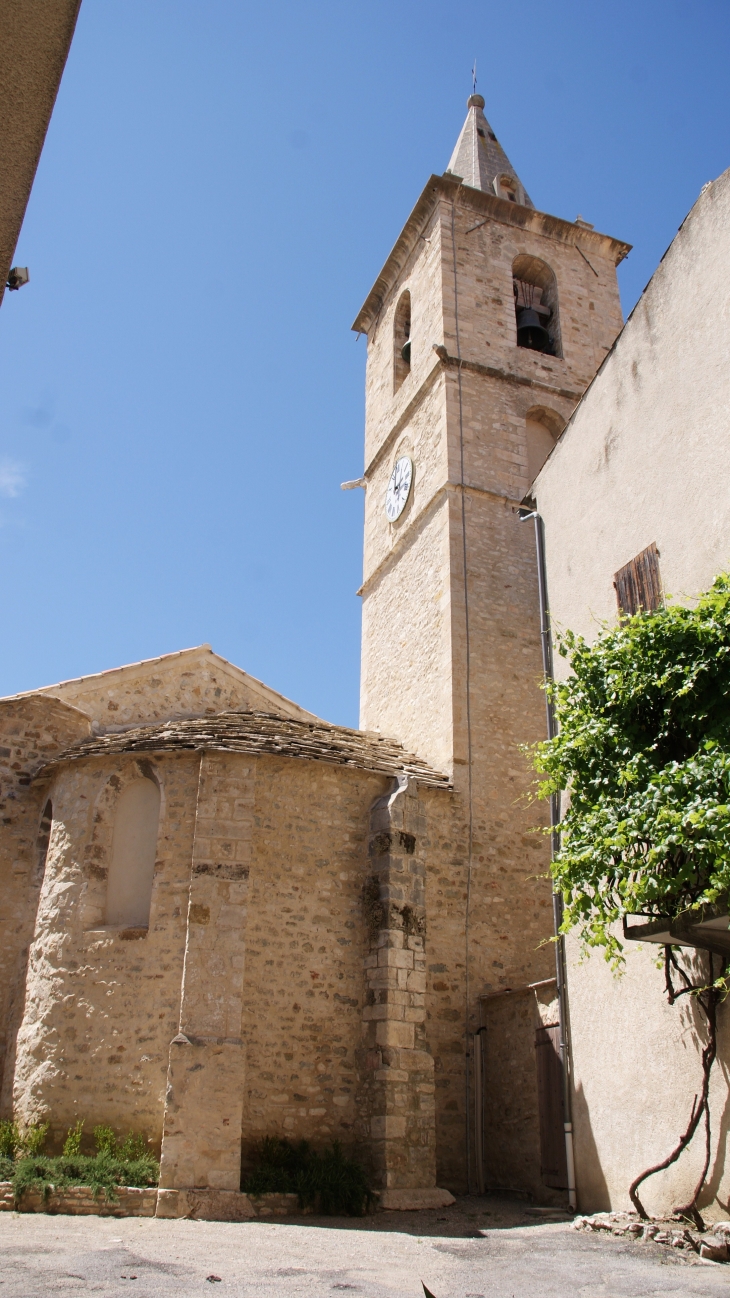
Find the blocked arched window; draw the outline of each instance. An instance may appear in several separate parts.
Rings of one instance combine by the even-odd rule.
[[[518,346],[556,356],[562,356],[560,333],[557,286],[555,275],[549,266],[540,259],[524,253],[513,261],[513,287],[516,317],[516,341]]]
[[[52,802],[49,798],[45,805],[39,825],[36,847],[36,853],[35,876],[37,881],[42,881],[45,873],[46,864],[53,822],[53,811]]]
[[[117,927],[148,927],[156,851],[160,805],[160,791],[156,782],[148,778],[138,778],[126,786],[117,803],[114,823],[111,858],[107,887],[106,924]]]
[[[405,290],[401,295],[397,303],[394,320],[394,391],[398,389],[410,372],[411,364],[411,296],[409,291]]]
[[[557,412],[545,407],[535,406],[528,411],[525,418],[526,434],[527,474],[529,482],[533,482],[552,450],[564,426],[564,420]]]

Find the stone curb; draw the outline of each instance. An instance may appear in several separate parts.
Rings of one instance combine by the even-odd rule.
[[[715,1222],[707,1232],[692,1231],[688,1227],[668,1222],[642,1221],[636,1214],[603,1212],[587,1216],[576,1216],[571,1225],[572,1229],[588,1232],[607,1232],[614,1236],[628,1238],[644,1243],[650,1242],[697,1253],[702,1261],[717,1262],[730,1262],[730,1221]]]
[[[16,1209],[11,1182],[0,1182],[0,1211],[11,1211],[74,1215],[94,1215],[120,1217],[135,1216],[237,1222],[274,1217],[313,1215],[313,1207],[300,1208],[297,1194],[271,1193],[255,1196],[240,1192],[207,1188],[181,1189],[118,1187],[116,1201],[108,1201],[103,1193],[96,1197],[89,1187],[73,1186],[45,1197],[38,1191],[26,1191]],[[456,1200],[448,1191],[439,1188],[385,1190],[380,1192],[378,1206],[381,1210],[419,1210],[447,1207]]]

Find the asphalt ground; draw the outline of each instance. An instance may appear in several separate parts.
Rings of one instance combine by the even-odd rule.
[[[240,1224],[7,1213],[0,1214],[0,1298],[75,1298],[84,1294],[162,1298],[183,1295],[253,1298],[334,1298],[341,1292],[370,1298],[423,1298],[422,1279],[437,1298],[679,1298],[730,1294],[730,1265],[705,1264],[696,1257],[664,1246],[575,1231],[565,1222],[548,1223],[530,1216],[519,1203],[487,1198],[460,1199],[452,1208],[418,1213],[378,1213],[362,1219],[305,1218]]]

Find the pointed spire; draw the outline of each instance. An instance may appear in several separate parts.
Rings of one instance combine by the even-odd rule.
[[[502,149],[483,112],[485,102],[482,96],[475,93],[467,100],[468,114],[446,171],[462,178],[466,185],[530,207],[534,206],[506,155]]]

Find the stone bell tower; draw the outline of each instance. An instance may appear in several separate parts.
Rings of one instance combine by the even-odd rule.
[[[531,777],[519,746],[544,737],[537,585],[533,531],[518,520],[517,507],[623,325],[615,269],[630,248],[578,218],[572,223],[536,209],[483,114],[484,99],[471,95],[467,117],[446,172],[429,178],[352,328],[368,337],[364,481],[366,485],[363,598],[361,727],[390,735],[453,777],[461,831],[451,835],[463,900],[450,920],[449,1005],[463,1004],[462,1051],[440,1061],[445,1074],[463,1073],[466,1044],[479,1019],[480,997],[545,978],[553,972],[551,949],[535,949],[551,932],[550,893],[545,840],[529,832],[541,815],[525,798]],[[457,1082],[449,1105],[437,1107],[442,1152],[453,1144],[466,1119]],[[446,976],[430,985],[431,1049],[438,1069],[444,1034],[438,991]],[[439,891],[434,880],[429,909],[429,951],[438,940]],[[439,1176],[449,1175],[445,1151]],[[450,1182],[460,1178],[454,1161]]]

